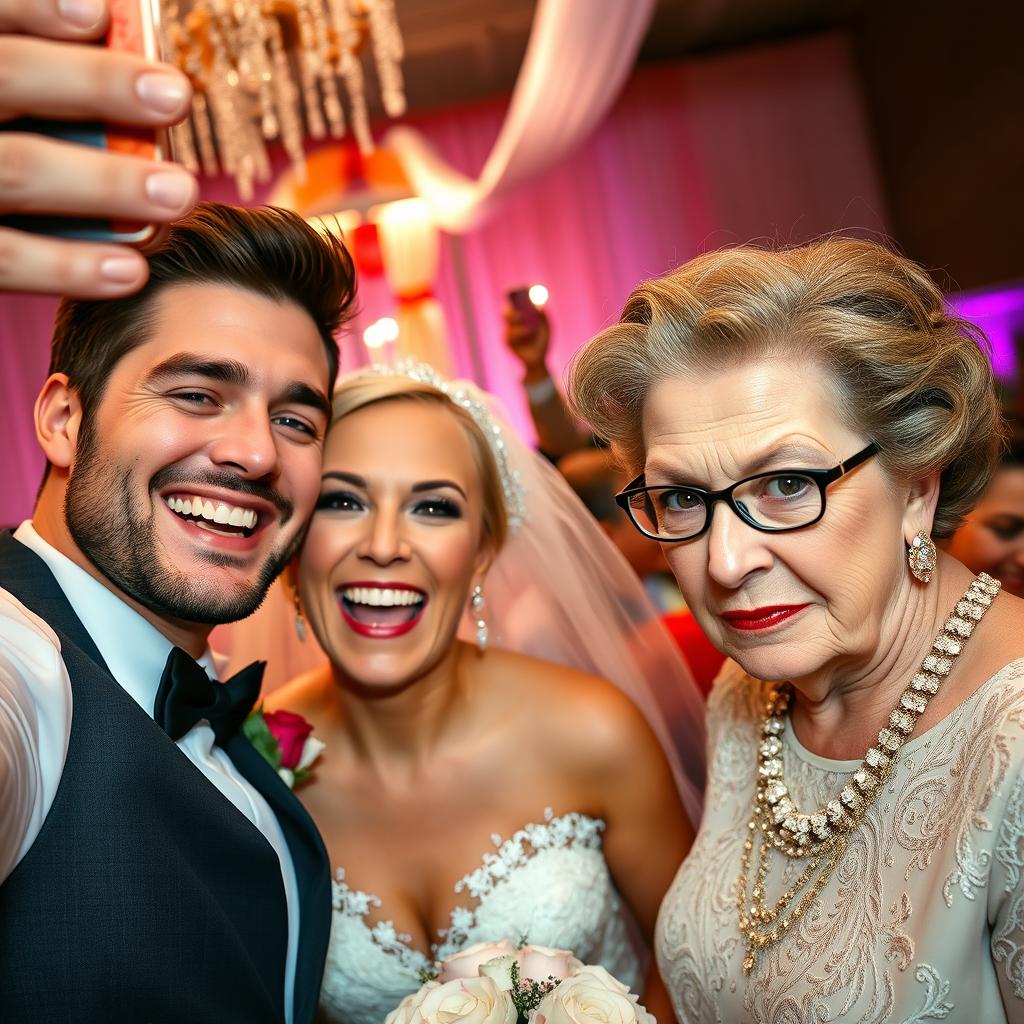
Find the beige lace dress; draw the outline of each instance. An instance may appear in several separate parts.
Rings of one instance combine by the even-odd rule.
[[[658,961],[681,1024],[759,1022],[966,1022],[980,1024],[1024,1019],[1024,658],[1005,666],[944,721],[905,744],[893,781],[879,795],[814,906],[776,946],[762,952],[754,973],[743,976],[744,948],[737,929],[736,883],[754,790],[755,742],[763,706],[762,685],[728,662],[710,697],[708,713],[709,766],[705,813],[698,838],[662,904],[656,938]],[[784,738],[785,779],[798,807],[820,806],[840,790],[860,762],[827,760],[803,749],[788,725]],[[772,852],[765,897],[771,904],[799,872],[801,863]]]

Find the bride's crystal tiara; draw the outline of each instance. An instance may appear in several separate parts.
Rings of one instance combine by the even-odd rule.
[[[374,364],[354,374],[355,379],[367,376],[405,378],[431,387],[442,393],[454,404],[465,410],[473,419],[482,431],[496,462],[503,491],[509,528],[516,531],[526,519],[526,492],[518,472],[510,463],[503,428],[486,403],[483,392],[470,382],[449,381],[441,377],[430,365],[412,360],[400,360],[394,365]]]

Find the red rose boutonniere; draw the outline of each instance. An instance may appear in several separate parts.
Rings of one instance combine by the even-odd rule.
[[[248,717],[243,726],[243,732],[257,750],[277,772],[290,789],[309,778],[312,766],[325,748],[325,744],[312,735],[313,727],[303,716],[284,710],[266,713],[260,706]]]

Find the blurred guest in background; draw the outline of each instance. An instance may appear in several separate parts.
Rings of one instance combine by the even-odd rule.
[[[706,696],[725,658],[713,647],[685,606],[676,582],[669,570],[660,544],[636,530],[629,517],[615,501],[615,495],[627,482],[621,471],[616,469],[609,452],[600,448],[589,448],[567,454],[558,462],[558,469],[638,575],[652,601],[662,614],[661,620],[672,636],[684,657],[702,694]]]
[[[536,324],[528,323],[521,312],[510,303],[503,311],[505,326],[505,343],[522,363],[524,369],[523,386],[536,432],[540,450],[549,458],[555,461],[571,452],[593,446],[593,438],[583,429],[570,412],[547,364],[547,357],[550,341],[550,323],[545,310],[536,309]]]
[[[983,493],[997,460],[1002,424],[984,341],[976,327],[948,313],[941,293],[922,268],[874,243],[837,238],[777,253],[743,247],[709,254],[634,290],[618,324],[599,335],[578,357],[572,380],[576,406],[639,476],[619,497],[639,529],[662,542],[689,607],[710,639],[735,661],[719,676],[708,703],[708,790],[700,833],[661,909],[655,945],[678,1019],[690,1022],[802,1020],[1024,1020],[1024,871],[1024,603],[936,547],[933,538],[950,536]]]
[[[660,545],[636,531],[628,517],[615,503],[615,495],[628,481],[614,465],[607,449],[585,448],[570,453],[558,461],[557,468],[642,581],[651,599],[660,611],[678,611],[682,606],[682,597],[666,562]]]
[[[507,346],[522,360],[525,372],[523,384],[542,453],[555,458],[559,471],[636,573],[656,607],[662,612],[664,623],[686,659],[699,689],[706,696],[724,658],[709,642],[687,610],[658,543],[638,532],[613,497],[627,480],[606,449],[595,444],[592,436],[584,431],[568,407],[547,366],[547,353],[550,341],[550,323],[544,310],[539,308],[537,325],[528,325],[521,314],[511,303],[504,311]]]
[[[944,547],[948,552],[976,572],[984,571],[1001,581],[1005,590],[1024,598],[1024,431],[1017,421],[1011,425],[1010,439],[991,482],[976,507],[967,515],[963,524]]]

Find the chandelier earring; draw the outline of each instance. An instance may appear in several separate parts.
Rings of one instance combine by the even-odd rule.
[[[300,642],[304,642],[306,638],[306,623],[303,612],[300,595],[297,588],[292,590],[293,603],[296,615],[295,622],[295,628],[297,636]]]
[[[926,531],[920,530],[913,539],[908,549],[908,562],[911,573],[916,579],[925,584],[929,582],[936,567],[937,561],[937,551],[934,543]]]
[[[488,643],[488,628],[482,613],[486,604],[481,587],[478,583],[473,589],[470,601],[475,628],[476,643],[478,648],[481,652],[485,651]]]

